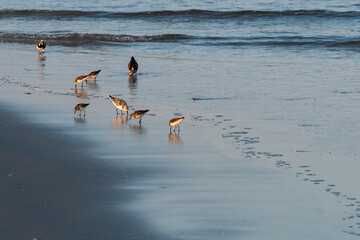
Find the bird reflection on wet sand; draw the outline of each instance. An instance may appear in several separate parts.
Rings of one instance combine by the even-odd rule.
[[[86,119],[85,117],[79,116],[74,116],[74,122],[77,123],[85,123]]]
[[[129,125],[131,132],[132,132],[139,135],[146,134],[147,132],[146,128],[143,128],[140,123],[139,125],[137,124],[134,125],[130,124]]]
[[[175,144],[182,144],[181,137],[180,139],[179,132],[170,132],[169,135],[169,142]]]
[[[88,87],[94,89],[98,87],[98,83],[97,85],[96,81],[91,82],[87,81],[85,84],[88,86],[90,86]]]
[[[87,92],[81,89],[79,89],[75,87],[75,91],[76,97],[84,99],[88,99],[89,98]]]
[[[42,55],[39,55],[37,59],[38,62],[42,62],[46,60],[46,56]]]
[[[114,119],[113,124],[118,125],[124,125],[128,122],[128,118],[127,116],[121,117],[120,118],[117,114],[115,121]]]
[[[136,89],[137,87],[137,75],[129,75],[128,84],[129,89]]]

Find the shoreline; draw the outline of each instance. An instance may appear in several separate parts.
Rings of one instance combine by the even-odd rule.
[[[318,158],[314,148],[308,152],[309,136],[303,141],[299,140],[299,129],[293,130],[293,123],[287,126],[288,120],[270,117],[284,113],[281,102],[273,100],[272,113],[250,108],[263,105],[269,98],[255,94],[256,100],[246,94],[241,104],[237,104],[240,98],[222,98],[223,92],[214,91],[212,84],[202,91],[202,85],[220,80],[215,76],[211,79],[204,78],[204,73],[197,73],[199,78],[190,85],[184,84],[175,92],[167,90],[179,87],[179,82],[189,83],[178,69],[180,60],[157,56],[144,55],[141,59],[143,67],[136,86],[130,85],[126,72],[120,72],[117,62],[126,62],[125,56],[131,53],[104,52],[97,54],[89,50],[79,49],[69,54],[68,50],[58,47],[57,51],[47,52],[47,61],[37,62],[33,52],[25,47],[11,51],[23,50],[24,59],[19,63],[14,60],[3,62],[2,68],[5,73],[1,86],[3,104],[10,103],[10,109],[14,109],[14,124],[30,122],[26,131],[28,135],[39,134],[49,140],[39,142],[52,142],[48,135],[53,136],[56,144],[67,150],[65,154],[57,148],[53,149],[57,159],[69,158],[65,166],[58,167],[61,171],[45,173],[36,171],[37,175],[50,180],[52,175],[62,177],[62,171],[67,172],[71,175],[66,183],[48,182],[41,187],[56,195],[51,188],[60,184],[63,190],[66,184],[71,185],[70,194],[79,189],[84,203],[73,215],[85,223],[80,229],[92,228],[93,236],[85,236],[86,230],[71,229],[81,239],[116,238],[108,235],[129,230],[125,226],[141,225],[173,238],[182,239],[237,239],[241,236],[246,239],[258,239],[270,236],[274,239],[284,239],[290,236],[294,239],[346,238],[345,231],[351,227],[356,232],[357,217],[342,219],[356,213],[356,190],[346,191],[338,185],[341,174],[322,174],[319,170],[329,171],[328,164],[315,163]],[[150,109],[151,113],[146,116],[141,128],[136,120],[126,121],[115,117],[115,110],[108,97],[109,93],[118,95],[127,100],[132,111],[136,109]],[[101,74],[96,85],[85,85],[81,97],[73,88],[74,75],[81,69],[98,69],[98,66],[107,66]],[[172,115],[183,115],[187,119],[182,123],[180,136],[169,136],[168,121]],[[57,205],[48,199],[38,198],[34,187],[34,204],[42,210],[70,202],[69,197]],[[95,214],[105,223],[108,215],[110,224],[97,231],[90,219],[87,211],[80,209],[96,209]],[[90,103],[86,118],[74,118],[73,111],[75,104],[86,101]],[[170,64],[168,76],[151,69],[166,62]],[[37,150],[27,149],[36,156],[46,154],[40,144],[29,141]],[[244,92],[251,91],[258,85],[256,81],[242,79],[239,84],[252,82],[256,85],[244,85]],[[56,214],[59,209],[47,219],[58,226],[52,233],[57,233],[61,230]],[[14,138],[15,146],[27,146],[26,138]],[[113,226],[117,223],[122,223],[123,218],[131,220],[121,229]],[[37,164],[56,169],[48,160],[44,159]],[[203,101],[192,101],[192,96],[211,96]],[[288,104],[299,107],[299,102],[284,100]],[[349,198],[349,207],[344,205],[345,193]],[[282,99],[289,91],[283,91],[276,99]],[[4,182],[9,181],[9,171],[4,173]],[[337,186],[327,192],[325,187],[329,184]],[[87,193],[101,195],[86,199]],[[121,237],[131,239],[139,235],[125,236],[122,232]],[[295,118],[300,124],[308,118]],[[158,239],[155,233],[145,237]],[[28,178],[32,178],[34,174],[27,172]],[[20,181],[20,188],[25,186],[24,181]],[[76,220],[63,218],[71,223]],[[333,192],[340,193],[335,198]],[[68,62],[76,63],[69,67]],[[88,174],[81,173],[84,168]],[[105,231],[107,235],[99,237]],[[319,143],[326,143],[324,138]],[[325,149],[319,148],[320,154]],[[140,232],[141,237],[147,233]],[[14,213],[19,215],[17,208]]]
[[[84,142],[62,136],[63,140],[59,140],[53,130],[48,127],[41,127],[35,124],[30,124],[16,118],[14,114],[0,106],[0,112],[1,116],[0,125],[1,178],[1,203],[0,238],[5,239],[96,239],[164,239],[158,234],[149,229],[129,211],[121,210],[114,211],[116,205],[130,201],[133,196],[132,192],[123,188],[119,188],[123,182],[135,177],[121,174],[122,170],[104,165],[96,162],[95,158],[83,151],[88,147]]]

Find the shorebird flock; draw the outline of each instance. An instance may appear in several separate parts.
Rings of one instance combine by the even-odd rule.
[[[117,98],[111,95],[109,95],[112,102],[115,106],[117,115],[126,113],[126,118],[128,118],[129,112],[128,114],[129,109],[127,103],[124,99]],[[81,75],[76,78],[74,82],[75,88],[79,83],[83,87],[84,80],[87,84],[87,81],[93,79],[96,83],[96,77],[101,71],[101,69],[89,73],[89,74],[85,75]],[[128,64],[129,75],[132,77],[137,78],[138,64],[133,56]],[[144,110],[137,110],[130,114],[129,120],[133,119],[139,119],[140,126],[142,122],[142,117],[150,110],[148,109]],[[180,131],[180,127],[179,125],[184,119],[184,117],[177,117],[179,118],[174,118],[169,121],[170,133],[173,126],[174,128],[174,133],[176,130]],[[78,112],[80,112],[79,116],[86,116],[85,110],[89,105],[89,103],[80,103],[75,106],[74,111],[74,116]],[[36,44],[36,46],[39,52],[39,55],[43,55],[45,51],[46,46],[45,42],[42,40]],[[119,112],[120,109],[120,114]]]

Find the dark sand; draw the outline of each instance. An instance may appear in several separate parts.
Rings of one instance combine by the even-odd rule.
[[[90,147],[87,143],[60,134],[58,130],[28,124],[2,108],[0,112],[0,150],[1,156],[0,181],[1,185],[0,192],[1,198],[0,239],[16,240],[25,239],[162,239],[162,237],[150,231],[137,219],[127,211],[115,209],[114,205],[120,205],[131,199],[131,192],[117,187],[134,176],[122,174],[123,170],[107,167],[96,163],[96,161],[81,150]]]

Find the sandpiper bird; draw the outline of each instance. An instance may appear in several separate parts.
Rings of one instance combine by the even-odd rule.
[[[113,103],[116,107],[116,111],[118,115],[119,114],[118,110],[120,110],[122,116],[123,112],[121,111],[124,111],[128,114],[128,106],[125,100],[111,96],[110,94],[109,96]]]
[[[85,108],[90,104],[86,103],[80,103],[76,105],[74,109],[74,114],[78,111],[80,111],[80,117],[83,110],[84,112],[84,116],[86,115],[85,110]]]
[[[96,77],[99,73],[101,70],[102,69],[95,71],[94,71],[90,73],[89,73],[87,81],[89,79],[95,79],[96,82]]]
[[[128,65],[129,73],[131,75],[136,74],[138,69],[138,64],[133,56],[132,56],[130,61]]]
[[[184,117],[180,117],[178,118],[174,118],[169,121],[170,130],[171,132],[171,128],[174,127],[175,127],[174,130],[175,131],[177,126],[178,130],[179,131],[180,131],[180,127],[179,125],[184,119]]]
[[[82,76],[78,76],[75,80],[75,86],[76,88],[76,84],[80,84],[81,83],[83,87],[83,82],[87,80],[88,78],[89,80],[89,75],[80,75]]]
[[[36,46],[39,51],[39,55],[44,52],[44,50],[46,47],[46,45],[44,41],[42,40],[39,41],[41,42],[38,42]]]
[[[130,116],[129,121],[132,117],[133,118],[137,119],[140,118],[139,122],[141,125],[142,117],[150,110],[138,110],[130,114]]]

